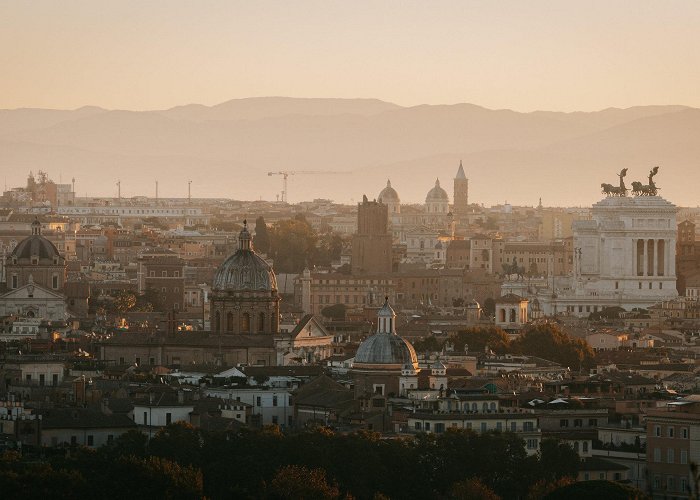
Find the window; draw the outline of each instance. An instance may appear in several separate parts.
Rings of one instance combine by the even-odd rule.
[[[669,426],[667,429],[668,436],[669,438],[673,438],[674,436],[674,428],[673,426]]]
[[[31,374],[27,374],[25,378],[27,382],[31,382],[32,378],[32,375]]]
[[[272,417],[272,424],[278,424],[278,416],[274,415]]]
[[[262,397],[258,396],[256,398],[256,406],[260,407],[261,405],[261,398]]]
[[[58,275],[53,275],[52,278],[52,288],[54,289],[58,289],[59,285]]]
[[[58,384],[58,374],[53,374],[52,377],[52,384],[53,386],[57,386]]]
[[[168,412],[167,414],[166,412],[166,425],[170,425],[172,422],[172,413]]]
[[[146,425],[148,424],[148,412],[143,411],[143,424]]]
[[[667,463],[671,464],[675,463],[675,451],[673,448],[669,448],[668,450],[667,448]]]
[[[45,376],[44,374],[40,374],[39,377],[39,385],[43,387],[45,384]]]
[[[87,438],[87,445],[90,446],[94,446],[94,436],[92,435],[88,435]]]
[[[167,277],[167,271],[162,271],[162,277]]]
[[[588,441],[583,441],[582,446],[582,452],[588,452],[588,450],[589,446]]]
[[[421,422],[415,422],[415,429],[417,430],[421,430]]]
[[[517,428],[517,423],[515,422],[511,422],[511,424],[510,428],[511,432],[516,432]]]
[[[17,275],[12,275],[12,288],[15,289],[18,287],[18,279]]]
[[[681,450],[680,453],[680,463],[685,465],[686,463],[687,465],[687,450]]]
[[[688,428],[681,428],[681,436],[683,439],[687,439],[688,437]]]
[[[536,449],[537,449],[538,445],[538,440],[536,439],[528,439],[527,442],[527,448],[531,450]]]
[[[673,476],[668,476],[667,479],[667,489],[670,491],[674,491],[675,487],[675,483],[674,478]]]
[[[574,419],[574,427],[582,427],[583,425],[583,420],[581,419]]]
[[[125,364],[125,360],[124,357],[120,357],[119,359],[119,363],[122,365]]]
[[[272,399],[272,406],[275,407],[278,405],[278,396],[276,395],[274,395]]]
[[[657,463],[660,463],[661,461],[661,449],[659,448],[654,448],[653,457],[653,461]]]
[[[77,436],[71,436],[70,440],[70,444],[73,446],[75,446],[77,443]]]
[[[682,477],[681,477],[679,481],[680,487],[680,491],[684,492],[688,492],[687,479],[688,478]]]
[[[149,273],[149,277],[155,277],[155,271],[150,271]]]
[[[107,437],[107,442],[108,444],[113,442],[114,438],[115,437],[111,434],[110,433]]]
[[[503,428],[502,422],[497,422],[496,427],[497,431],[501,431],[503,430],[502,426]]]
[[[654,432],[656,437],[660,437],[661,435],[661,430],[660,426],[655,426],[655,428]]]
[[[560,427],[568,427],[568,419],[561,419],[560,422]]]
[[[480,426],[481,432],[484,433],[487,431],[487,424],[486,422],[482,422]]]
[[[523,431],[528,432],[533,431],[534,429],[534,423],[530,421],[523,423]]]
[[[437,423],[436,422],[434,431],[437,433],[444,433],[445,429],[445,424],[443,423]]]
[[[589,419],[588,423],[589,427],[597,427],[598,423],[596,418],[591,418],[593,419]]]

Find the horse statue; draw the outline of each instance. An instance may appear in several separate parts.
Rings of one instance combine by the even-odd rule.
[[[659,167],[655,166],[656,167],[652,168],[649,174],[648,179],[649,184],[645,185],[638,181],[635,181],[632,183],[633,187],[633,193],[637,196],[656,196],[658,193],[658,188],[654,182],[653,177],[658,173]]]
[[[614,186],[608,183],[601,183],[602,193],[609,197],[612,196],[626,196],[626,188],[622,188]]]
[[[519,281],[524,280],[525,268],[518,265],[517,261],[517,257],[513,257],[513,263],[507,263],[507,262],[502,265],[504,274],[509,280],[511,275],[516,275],[515,281]]]

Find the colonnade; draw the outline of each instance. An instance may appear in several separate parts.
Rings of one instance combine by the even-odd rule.
[[[633,263],[634,267],[633,271],[635,276],[669,276],[673,275],[673,268],[675,260],[675,249],[670,243],[669,239],[635,239],[633,241]]]

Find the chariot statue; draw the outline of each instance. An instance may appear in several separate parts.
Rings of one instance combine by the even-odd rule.
[[[650,171],[648,178],[648,184],[643,186],[642,182],[636,181],[632,183],[633,190],[632,191],[634,195],[639,196],[657,196],[659,188],[656,185],[653,179],[658,172],[660,166],[654,166]]]
[[[602,193],[609,197],[611,196],[626,197],[628,189],[627,189],[624,181],[628,168],[623,168],[618,175],[619,179],[619,186],[615,186],[611,184],[607,183],[601,183]]]

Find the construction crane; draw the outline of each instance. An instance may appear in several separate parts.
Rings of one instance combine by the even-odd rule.
[[[288,177],[291,175],[316,174],[348,174],[351,172],[335,171],[302,171],[298,170],[296,171],[286,171],[268,172],[267,176],[279,175],[283,177],[283,185],[281,195],[281,200],[283,203],[287,203],[288,187]]]

